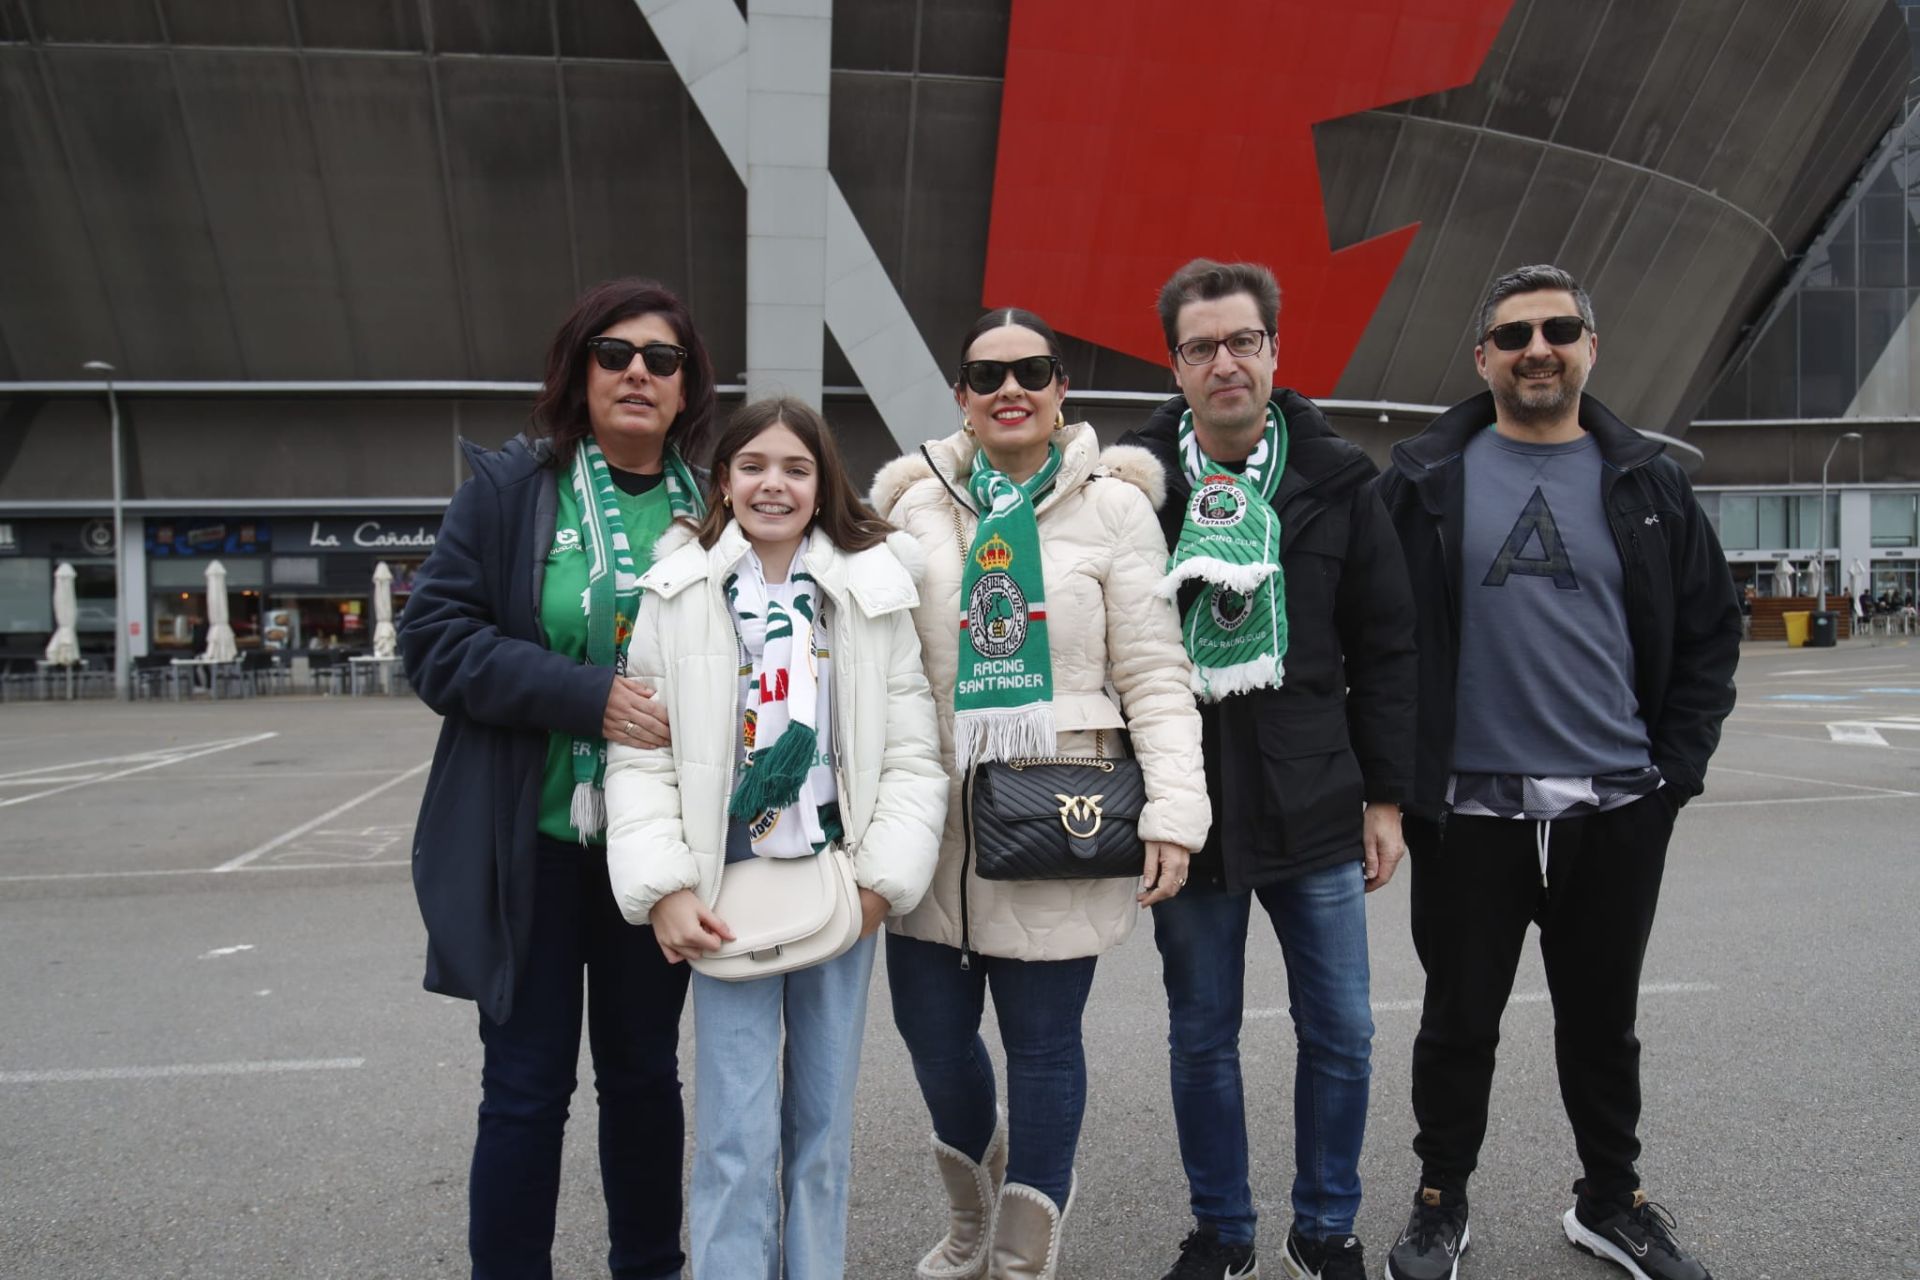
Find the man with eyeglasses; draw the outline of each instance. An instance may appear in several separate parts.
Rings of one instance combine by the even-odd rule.
[[[1298,1049],[1293,1112],[1293,1219],[1280,1260],[1287,1277],[1344,1280],[1364,1276],[1364,1251],[1353,1229],[1361,1195],[1358,1168],[1368,1102],[1372,1029],[1364,894],[1388,882],[1403,852],[1398,805],[1410,783],[1415,671],[1411,592],[1395,535],[1370,485],[1377,469],[1359,448],[1337,436],[1311,400],[1274,384],[1279,287],[1265,266],[1199,260],[1184,266],[1160,291],[1159,311],[1179,389],[1130,440],[1159,457],[1168,487],[1161,514],[1202,716],[1205,769],[1216,822],[1181,894],[1152,908],[1168,1000],[1173,1108],[1196,1226],[1183,1242],[1167,1280],[1240,1280],[1257,1275],[1246,1115],[1238,1052],[1248,923],[1255,898],[1271,920],[1284,954]]]
[[[1474,360],[1489,389],[1440,415],[1423,433],[1398,445],[1378,487],[1403,545],[1417,597],[1420,676],[1417,758],[1405,832],[1411,849],[1411,932],[1427,976],[1424,1007],[1413,1054],[1414,1147],[1423,1168],[1410,1219],[1387,1259],[1389,1280],[1453,1280],[1470,1241],[1467,1189],[1485,1135],[1500,1022],[1529,924],[1536,923],[1552,1003],[1559,1082],[1583,1170],[1562,1225],[1569,1240],[1643,1280],[1707,1280],[1708,1271],[1678,1244],[1671,1215],[1647,1199],[1636,1170],[1641,1092],[1635,1020],[1640,977],[1675,815],[1699,791],[1733,698],[1742,623],[1730,570],[1679,464],[1583,391],[1598,351],[1588,294],[1562,269],[1532,265],[1496,279],[1482,305]]]

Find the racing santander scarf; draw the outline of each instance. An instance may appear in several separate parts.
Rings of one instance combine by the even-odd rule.
[[[839,835],[834,774],[821,743],[827,673],[816,643],[818,585],[801,567],[806,549],[804,540],[794,557],[789,579],[790,593],[769,588],[759,556],[750,550],[742,567],[726,579],[725,588],[741,643],[753,669],[744,703],[742,733],[747,755],[727,810],[732,818],[745,824],[755,853],[764,857],[799,857],[815,853]]]
[[[567,478],[580,514],[581,545],[588,557],[588,585],[581,598],[588,634],[586,660],[592,666],[610,666],[624,674],[626,649],[640,600],[639,573],[623,524],[608,462],[592,437],[581,440]],[[584,845],[603,831],[607,817],[603,790],[607,748],[603,737],[574,737],[570,761],[575,782],[568,819]],[[664,483],[673,517],[698,520],[705,512],[693,473],[673,446],[666,447],[663,458]]]
[[[1285,468],[1288,440],[1285,422],[1277,407],[1268,404],[1265,434],[1238,474],[1213,462],[1201,451],[1189,408],[1179,423],[1178,446],[1183,472],[1193,488],[1161,592],[1176,600],[1182,584],[1195,579],[1203,586],[1182,621],[1183,644],[1193,665],[1192,688],[1203,701],[1214,701],[1258,688],[1281,686],[1288,640],[1284,576],[1279,560],[1281,524],[1271,502]]]
[[[1053,483],[1062,465],[1058,448],[1050,445],[1046,461],[1030,479],[1018,483],[992,466],[983,450],[976,454],[969,487],[981,516],[964,564],[961,585],[962,618],[954,697],[956,761],[962,768],[979,761],[1050,755],[1057,749],[1052,700],[1053,686],[1036,504]]]

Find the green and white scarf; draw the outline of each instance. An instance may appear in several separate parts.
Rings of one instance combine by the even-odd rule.
[[[749,549],[742,566],[726,579],[724,587],[751,673],[743,690],[742,742],[746,753],[727,812],[746,826],[754,854],[769,857],[799,857],[818,852],[841,834],[831,752],[829,703],[830,661],[819,643],[818,582],[801,567],[808,544],[804,541],[795,553],[787,584],[768,586],[759,556]]]
[[[1053,685],[1036,504],[1053,483],[1062,464],[1058,448],[1050,445],[1046,461],[1030,479],[1019,483],[993,468],[984,451],[977,453],[969,486],[981,517],[963,568],[961,587],[961,631],[955,687],[955,753],[961,768],[976,762],[1053,754],[1057,746],[1052,703]]]
[[[581,545],[588,557],[588,584],[581,601],[588,632],[586,660],[592,666],[609,666],[624,674],[626,650],[641,595],[637,563],[625,532],[609,465],[597,444],[588,437],[577,448],[568,478],[580,516]],[[575,784],[568,819],[584,845],[603,831],[607,817],[603,790],[607,748],[603,737],[575,736],[570,757]],[[664,482],[673,517],[698,520],[706,511],[693,474],[676,449],[669,445],[664,454]]]
[[[1283,416],[1269,403],[1266,431],[1239,474],[1209,460],[1199,446],[1190,409],[1180,419],[1178,445],[1183,472],[1193,488],[1161,593],[1176,600],[1184,583],[1195,579],[1204,585],[1183,619],[1183,642],[1193,665],[1192,688],[1203,701],[1215,701],[1253,689],[1282,685],[1288,640],[1284,575],[1280,562],[1281,523],[1271,501],[1285,468],[1288,438]]]

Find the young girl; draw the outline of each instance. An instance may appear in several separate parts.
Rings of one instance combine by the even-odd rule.
[[[695,972],[696,1146],[689,1210],[693,1269],[699,1277],[834,1278],[843,1272],[853,1098],[877,928],[884,916],[913,910],[932,877],[949,793],[912,615],[919,598],[883,524],[855,497],[824,421],[804,402],[778,397],[739,409],[716,446],[708,513],[697,527],[682,523],[660,540],[628,652],[630,673],[651,680],[666,704],[673,742],[667,749],[615,749],[607,769],[610,881],[623,916],[650,925],[670,962],[701,957],[734,937],[714,908],[726,866],[754,858],[837,857],[835,842],[851,856],[864,921],[859,943],[830,961],[776,976],[729,982]]]

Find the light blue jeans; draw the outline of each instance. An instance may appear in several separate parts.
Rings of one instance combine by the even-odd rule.
[[[737,983],[693,975],[696,1047],[695,1084],[695,1151],[689,1200],[691,1259],[696,1280],[837,1280],[843,1276],[853,1105],[876,942],[871,935],[832,962],[778,976]]]

